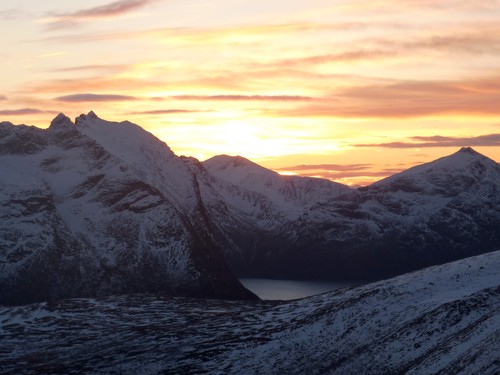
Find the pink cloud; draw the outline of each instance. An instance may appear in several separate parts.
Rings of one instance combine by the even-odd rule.
[[[7,110],[0,110],[0,115],[9,116],[17,116],[28,115],[39,114],[52,113],[56,113],[56,111],[50,111],[42,110],[34,108],[21,108],[23,109]]]
[[[370,144],[356,144],[355,147],[371,147],[394,148],[418,148],[441,147],[457,147],[472,146],[495,147],[500,146],[500,134],[490,134],[486,135],[483,135],[471,137],[452,137],[435,135],[437,136],[420,136],[410,137],[408,142],[393,142]]]
[[[53,20],[48,25],[48,30],[59,29],[73,26],[83,20],[116,17],[130,12],[146,6],[158,1],[159,0],[120,0],[100,6],[83,9],[73,12],[55,14]]]

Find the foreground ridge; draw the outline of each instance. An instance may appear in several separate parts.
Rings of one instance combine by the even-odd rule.
[[[85,372],[99,374],[114,372],[129,374],[183,373],[188,374],[222,372],[230,374],[306,373],[339,374],[421,373],[496,374],[500,369],[500,286],[498,276],[500,265],[500,251],[462,260],[363,286],[289,302],[249,302],[205,300],[138,295],[97,299],[72,299],[53,304],[44,303],[12,308],[0,308],[2,348],[0,355],[0,368],[9,373]]]

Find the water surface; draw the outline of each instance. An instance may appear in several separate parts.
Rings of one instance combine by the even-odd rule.
[[[361,282],[348,281],[344,282],[327,282],[307,281],[285,280],[254,278],[243,278],[239,280],[246,288],[250,290],[263,300],[289,300],[301,298],[336,290],[341,288],[364,284]]]

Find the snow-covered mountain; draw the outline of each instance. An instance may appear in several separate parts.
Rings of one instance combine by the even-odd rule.
[[[281,175],[240,156],[219,155],[203,162],[203,167],[213,176],[212,185],[224,202],[226,214],[219,213],[220,202],[209,206],[213,222],[221,231],[220,241],[223,245],[226,259],[238,275],[258,275],[261,267],[260,261],[267,261],[267,256],[281,251],[291,238],[289,233],[282,233],[281,228],[296,221],[316,205],[336,200],[340,195],[351,194],[352,190],[347,186],[324,179]],[[206,201],[214,201],[209,195],[203,195]],[[267,251],[270,243],[275,249]]]
[[[93,296],[132,292],[160,292],[189,295],[235,298],[253,298],[252,294],[242,287],[227,269],[200,197],[198,178],[180,157],[175,156],[168,146],[138,126],[128,122],[117,123],[104,121],[92,113],[78,117],[75,125],[64,115],[57,116],[47,130],[26,126],[16,126],[5,122],[0,124],[0,303],[21,303],[79,296]]]
[[[165,144],[135,124],[103,121],[92,112],[77,118],[74,125],[65,115],[58,115],[48,129],[0,123],[0,303],[17,303],[66,297],[104,295],[126,292],[161,291],[183,295],[205,295],[242,298],[252,297],[231,274],[226,265],[238,276],[317,279],[380,279],[424,267],[495,250],[500,242],[500,169],[499,164],[467,147],[447,157],[413,168],[364,188],[354,189],[326,180],[293,176],[282,176],[241,157],[217,156],[202,163],[193,158],[176,156]]]
[[[204,163],[208,171],[227,183],[218,183],[216,189],[225,197],[233,218],[238,219],[236,224],[219,223],[219,227],[229,237],[234,234],[232,246],[225,246],[226,257],[237,274],[244,276],[257,276],[291,278],[357,279],[378,279],[496,249],[500,241],[500,167],[497,163],[469,148],[464,148],[449,156],[402,172],[365,188],[355,190],[323,180],[281,176],[239,157],[222,156],[211,159]],[[291,184],[296,195],[284,193]]]
[[[208,373],[241,374],[469,374],[491,375],[500,373],[500,287],[498,273],[500,266],[500,251],[498,251],[367,285],[288,302],[268,301],[249,302],[208,300],[164,297],[143,294],[95,299],[75,299],[0,309],[0,335],[2,346],[0,353],[0,372],[14,374],[54,373],[131,374],[197,374]]]

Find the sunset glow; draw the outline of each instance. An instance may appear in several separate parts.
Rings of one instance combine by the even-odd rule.
[[[67,1],[3,0],[0,5],[0,26],[3,37],[0,64],[2,87],[0,94],[0,120],[46,127],[59,111],[73,117],[92,110],[104,119],[135,122],[165,141],[176,154],[206,159],[217,154],[241,155],[281,173],[322,177],[353,185],[367,184],[417,164],[450,154],[463,146],[469,146],[499,162],[500,158],[500,1],[444,0],[358,1],[334,0],[282,1],[242,0],[81,0]]]

